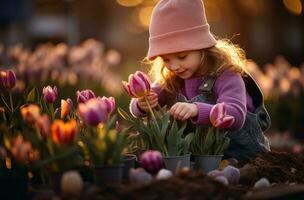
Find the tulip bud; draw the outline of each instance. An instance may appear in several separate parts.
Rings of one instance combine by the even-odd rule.
[[[131,183],[138,184],[146,184],[151,182],[153,178],[153,177],[142,168],[136,168],[138,169],[131,168],[129,171],[129,179]]]
[[[21,114],[23,119],[28,123],[32,124],[37,120],[40,115],[40,107],[38,105],[32,104],[31,104],[21,107]]]
[[[146,74],[142,72],[138,71],[136,71],[135,74],[131,74],[128,79],[128,82],[123,81],[122,83],[124,88],[129,95],[133,97],[137,98],[141,97],[146,96],[150,93],[151,86],[151,82]]]
[[[78,103],[84,103],[88,101],[89,99],[96,98],[96,97],[93,91],[88,89],[80,91],[78,91],[76,92],[77,100]]]
[[[57,88],[55,85],[53,88],[50,86],[46,86],[48,87],[44,87],[43,90],[43,96],[46,103],[54,103],[58,96],[58,93]]]
[[[235,120],[233,116],[227,115],[226,103],[219,103],[215,105],[214,105],[211,110],[210,113],[210,121],[214,127],[222,128],[223,129],[228,128],[233,124]]]
[[[115,110],[116,102],[115,104],[115,99],[113,97],[109,97],[109,98],[103,96],[102,98],[98,97],[98,99],[106,105],[107,112],[110,114]]]
[[[61,192],[65,195],[78,195],[82,192],[83,186],[83,182],[81,177],[77,171],[68,171],[63,174],[61,180]]]
[[[87,124],[91,126],[96,126],[100,123],[102,122],[106,122],[108,120],[109,114],[107,111],[107,108],[105,103],[99,99],[94,98],[96,99],[91,99],[89,100],[85,103],[80,103],[78,106],[78,112],[81,119]]]
[[[160,152],[158,151],[152,150],[148,150],[142,154],[140,158],[141,166],[148,172],[152,174],[156,174],[163,166],[163,160]]]
[[[0,87],[8,90],[12,89],[16,84],[16,76],[14,72],[15,71],[9,70],[8,71],[4,72],[6,71],[0,71]]]
[[[62,98],[61,103],[61,112],[60,117],[63,118],[67,116],[71,111],[73,106],[73,103],[71,99],[69,97],[67,100],[63,100]]]
[[[232,166],[227,166],[223,171],[223,175],[227,178],[230,184],[238,184],[240,179],[240,173],[239,169]]]
[[[254,188],[260,188],[269,187],[270,185],[270,183],[268,179],[266,178],[261,178],[261,179],[257,181],[254,185]]]
[[[161,169],[161,171],[160,169],[156,176],[157,181],[158,180],[167,179],[173,176],[173,173],[169,170],[165,169]]]

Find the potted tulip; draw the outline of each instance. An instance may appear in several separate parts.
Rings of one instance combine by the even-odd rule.
[[[160,108],[160,112],[162,115],[155,115],[153,111],[150,106],[150,111],[151,119],[148,115],[147,121],[143,121],[142,119],[136,118],[119,108],[119,112],[124,119],[131,123],[133,127],[139,133],[137,137],[133,138],[141,140],[144,144],[145,149],[157,150],[162,153],[166,167],[174,172],[178,165],[181,167],[190,167],[190,154],[188,153],[189,145],[189,139],[183,137],[183,133],[186,127],[186,123],[178,124],[177,120],[170,120],[169,113],[163,111],[167,108]],[[142,72],[138,71],[136,73],[129,76],[129,82],[123,82],[123,85],[128,94],[134,98],[145,97],[149,95],[151,87],[151,83],[147,75]]]
[[[206,128],[200,126],[196,127],[195,133],[189,133],[190,147],[190,151],[194,158],[196,168],[204,171],[208,172],[217,168],[218,168],[220,162],[223,156],[224,150],[228,147],[230,140],[226,135],[227,131],[224,130],[231,125],[234,121],[234,117],[227,115],[226,111],[226,107],[225,103],[218,103],[211,109],[210,116],[210,120],[213,126],[208,128],[206,133]]]
[[[116,130],[115,127],[116,116],[110,117],[115,108],[115,102],[114,98],[99,97],[90,99],[84,103],[80,103],[78,106],[78,112],[81,118],[87,126],[82,131],[81,137],[81,141],[85,144],[85,150],[90,160],[94,166],[94,172],[97,184],[112,183],[119,183],[122,178],[123,167],[122,163],[123,155],[122,156],[123,151],[126,146],[126,139],[125,134]]]

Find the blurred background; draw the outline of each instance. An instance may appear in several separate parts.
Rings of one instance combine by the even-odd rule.
[[[40,88],[48,84],[59,85],[61,96],[75,99],[75,92],[82,89],[89,88],[101,96],[110,95],[117,97],[118,103],[123,108],[128,108],[129,98],[122,92],[121,81],[127,79],[128,75],[136,70],[148,70],[140,63],[147,53],[148,45],[148,29],[151,12],[158,0],[4,0],[0,0],[0,65],[4,68],[15,68],[18,78],[18,85],[15,89],[16,93],[27,89],[28,85],[34,85]],[[293,146],[304,139],[304,110],[301,105],[304,101],[304,27],[303,0],[204,0],[207,17],[213,33],[220,38],[227,38],[240,45],[246,51],[248,60],[247,68],[258,81],[264,93],[266,101],[266,106],[272,118],[272,129],[267,133],[272,139],[272,143],[279,145],[288,139]]]

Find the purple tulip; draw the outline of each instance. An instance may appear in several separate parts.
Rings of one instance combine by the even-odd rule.
[[[219,103],[212,107],[212,108],[210,112],[210,120],[213,126],[215,127],[222,128],[224,129],[229,127],[233,124],[235,120],[233,116],[227,115],[226,103]]]
[[[84,103],[88,101],[89,99],[96,98],[96,97],[93,91],[89,89],[85,89],[87,90],[78,91],[76,92],[77,100],[78,103]]]
[[[109,116],[109,114],[107,110],[107,106],[105,102],[103,101],[100,100],[102,99],[93,98],[84,103],[80,103],[78,106],[78,112],[80,116],[81,119],[87,124],[92,126],[96,126],[100,123],[103,122],[103,123],[107,121]]]
[[[238,184],[240,179],[240,172],[238,168],[234,167],[229,165],[230,166],[225,167],[223,171],[223,175],[228,179],[230,185],[231,184]]]
[[[150,150],[143,153],[140,158],[141,166],[148,172],[152,174],[156,174],[163,166],[163,161],[160,151]]]
[[[122,83],[127,93],[131,96],[137,98],[141,97],[146,96],[150,93],[151,86],[151,82],[146,74],[140,71],[136,71],[135,73],[130,75],[128,79],[128,82],[123,81]]]
[[[106,98],[108,97],[103,96],[102,98],[98,97],[99,100],[104,102],[106,105],[107,112],[110,114],[114,111],[116,106],[115,99],[112,97]]]
[[[8,90],[12,89],[16,84],[16,76],[14,72],[15,71],[9,70],[7,71],[0,71],[0,87]]]
[[[48,87],[44,87],[43,90],[43,96],[46,103],[54,103],[58,96],[58,93],[57,88],[55,85],[53,88],[50,86],[46,86]]]

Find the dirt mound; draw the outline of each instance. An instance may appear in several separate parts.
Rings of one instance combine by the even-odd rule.
[[[275,183],[304,183],[304,161],[303,156],[301,157],[294,154],[283,152],[271,151],[273,152],[264,153],[250,159],[241,169],[241,184],[248,185],[252,185],[258,180],[263,177],[266,177],[270,182]]]

